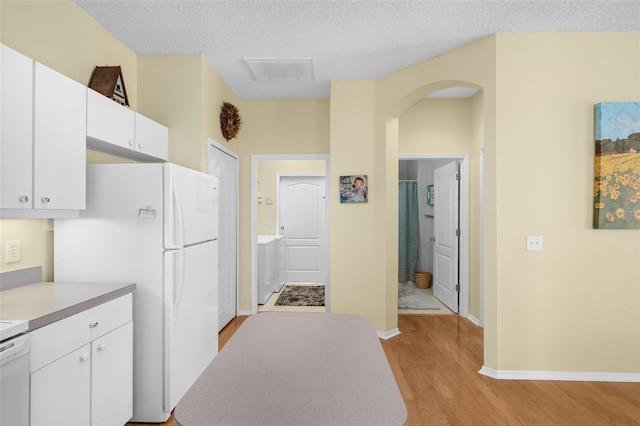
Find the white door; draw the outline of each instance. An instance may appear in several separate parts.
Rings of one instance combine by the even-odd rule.
[[[287,282],[309,282],[322,283],[326,282],[326,275],[324,258],[326,247],[325,201],[325,176],[280,176],[278,205],[280,234],[285,235],[287,239],[286,259],[287,263]]]
[[[237,223],[238,159],[211,145],[209,160],[209,173],[218,177],[219,199],[219,257],[218,261],[219,273],[219,313],[218,326],[220,330],[236,316],[237,308]]]
[[[458,269],[459,243],[459,238],[457,234],[459,229],[459,193],[457,162],[452,162],[434,170],[435,213],[434,226],[435,237],[434,250],[434,268],[433,289],[434,295],[454,312],[458,313],[459,305]]]

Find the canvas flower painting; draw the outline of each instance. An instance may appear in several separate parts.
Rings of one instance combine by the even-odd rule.
[[[595,155],[594,208],[593,227],[597,229],[640,229],[640,102],[608,102],[596,104],[595,109]]]

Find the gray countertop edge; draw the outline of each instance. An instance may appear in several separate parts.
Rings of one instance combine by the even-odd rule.
[[[117,298],[133,292],[136,288],[136,284],[129,284],[124,287],[105,293],[93,298],[88,299],[73,305],[55,311],[36,318],[29,321],[29,326],[28,331],[30,332],[76,314]]]

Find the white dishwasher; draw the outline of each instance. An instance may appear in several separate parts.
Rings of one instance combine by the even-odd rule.
[[[16,321],[0,320],[0,426],[16,426],[29,425],[29,359],[30,347],[28,334],[20,334],[27,330],[27,321]]]

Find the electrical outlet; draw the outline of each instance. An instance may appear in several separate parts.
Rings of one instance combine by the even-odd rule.
[[[21,247],[20,240],[11,240],[6,242],[6,263],[10,263],[19,262],[21,259]]]
[[[527,251],[542,251],[542,237],[540,236],[527,236]]]

